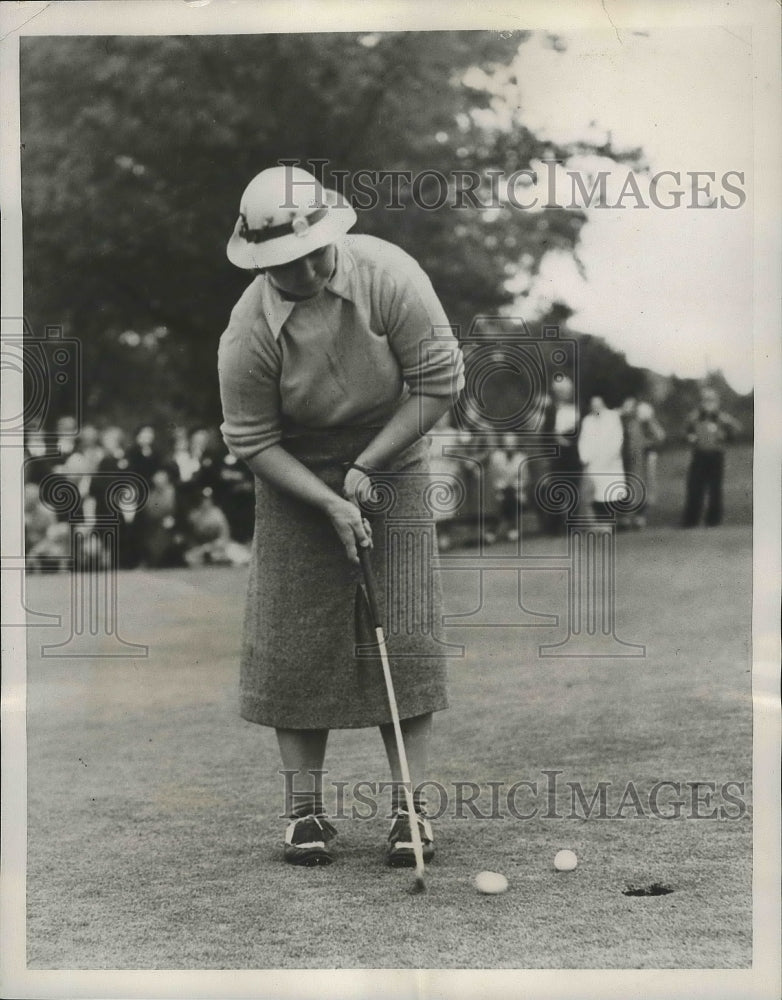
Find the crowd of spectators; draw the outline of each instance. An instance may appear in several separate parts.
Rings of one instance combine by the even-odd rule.
[[[524,520],[524,530],[552,536],[565,534],[568,516],[590,517],[596,520],[614,519],[619,529],[643,529],[656,496],[657,453],[666,436],[649,403],[628,397],[619,410],[609,409],[601,397],[593,397],[583,418],[576,406],[572,381],[564,379],[553,384],[551,394],[542,399],[535,431],[494,433],[490,428],[456,429],[444,423],[433,431],[433,471],[460,484],[458,505],[440,516],[438,535],[441,549],[447,550],[452,545],[517,540]],[[626,507],[612,502],[627,497]]]
[[[90,557],[99,560],[113,559],[120,568],[181,566],[207,563],[237,565],[247,563],[254,522],[254,484],[250,471],[226,450],[215,429],[201,427],[190,430],[174,426],[163,443],[153,425],[141,425],[130,437],[116,425],[99,430],[90,424],[78,428],[73,417],[59,419],[54,440],[33,432],[27,437],[25,469],[25,537],[28,565],[33,569],[54,569],[67,566],[71,557],[71,532],[79,533]],[[79,494],[75,508],[59,509],[46,498],[56,495],[58,481],[67,481],[75,486]]]
[[[28,566],[32,569],[54,569],[72,566],[72,535],[82,536],[81,553],[123,568],[211,564],[246,565],[254,526],[254,481],[248,468],[227,451],[216,428],[172,426],[164,441],[152,425],[140,425],[130,437],[119,427],[78,426],[72,417],[62,417],[53,436],[31,433],[26,440],[25,483],[25,537]],[[493,432],[490,428],[458,429],[446,418],[432,433],[432,478],[456,485],[451,498],[437,513],[439,547],[518,540],[524,513],[526,529],[549,535],[564,534],[568,514],[614,519],[620,529],[643,529],[657,494],[657,457],[666,436],[649,403],[628,397],[618,409],[609,409],[601,397],[593,396],[583,416],[575,405],[573,383],[563,378],[542,401],[536,433]],[[741,427],[721,409],[715,391],[704,387],[699,408],[692,413],[683,432],[693,451],[686,483],[685,528],[698,523],[705,503],[707,525],[719,524],[722,517],[722,481],[725,444]],[[570,483],[578,500],[574,508],[545,504],[542,480]],[[45,500],[64,479],[77,488],[77,505],[60,509]],[[619,484],[632,482],[635,501],[624,514],[610,503]],[[120,503],[115,488],[128,480],[142,481],[143,490],[125,490]]]

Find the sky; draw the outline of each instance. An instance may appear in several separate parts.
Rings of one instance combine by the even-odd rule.
[[[721,368],[734,389],[745,393],[752,388],[753,272],[752,259],[752,68],[749,30],[715,26],[631,32],[587,31],[563,35],[555,50],[539,32],[521,46],[516,66],[518,114],[533,132],[556,143],[568,143],[581,139],[602,141],[609,132],[615,149],[642,148],[642,158],[649,171],[585,157],[574,164],[579,170],[610,169],[609,190],[618,191],[630,170],[636,174],[646,204],[650,175],[666,170],[679,171],[688,193],[679,209],[632,208],[637,199],[626,197],[624,210],[590,207],[577,252],[585,270],[582,278],[571,257],[550,254],[544,261],[541,276],[530,291],[526,307],[541,310],[555,297],[573,307],[572,328],[601,336],[626,354],[629,363],[684,377],[701,377],[710,369]],[[744,183],[734,176],[728,182],[743,189],[747,199],[741,208],[687,209],[692,200],[687,171],[713,171],[717,178],[711,190],[736,205],[739,199],[720,182],[725,172],[744,171]],[[661,202],[676,185],[667,177],[659,186]],[[566,203],[570,198],[571,181],[556,185]]]

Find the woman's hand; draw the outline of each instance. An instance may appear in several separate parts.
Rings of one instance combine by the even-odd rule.
[[[371,502],[373,498],[373,487],[370,477],[367,472],[361,470],[355,467],[351,466],[346,474],[343,486],[343,494],[346,499],[357,506]]]
[[[355,564],[359,564],[358,553],[358,546],[365,547],[371,547],[372,543],[371,529],[369,524],[355,504],[334,495],[334,500],[326,506],[325,511],[344,546],[349,560]]]
[[[370,528],[357,506],[337,494],[306,467],[279,445],[273,445],[246,461],[253,473],[279,489],[323,511],[331,521],[346,550],[349,560],[358,564],[357,546],[371,546],[372,542]]]

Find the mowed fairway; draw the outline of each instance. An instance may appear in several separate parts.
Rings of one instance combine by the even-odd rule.
[[[424,896],[408,896],[411,874],[382,867],[388,798],[375,818],[338,820],[338,861],[329,869],[296,870],[281,863],[281,780],[273,733],[237,718],[237,661],[246,573],[222,569],[125,573],[119,579],[120,633],[149,647],[148,658],[41,659],[40,645],[67,637],[67,627],[29,629],[28,746],[28,964],[37,969],[468,968],[747,968],[751,962],[751,818],[719,818],[720,807],[738,813],[718,792],[727,781],[745,783],[740,798],[750,803],[752,738],[750,653],[751,535],[749,527],[729,524],[717,530],[656,527],[617,540],[617,634],[647,647],[644,659],[541,659],[537,645],[562,639],[562,628],[453,628],[447,637],[466,648],[450,665],[452,709],[436,717],[432,777],[452,791],[456,782],[476,782],[483,791],[475,806],[484,814],[491,810],[489,783],[538,782],[538,795],[519,793],[517,805],[530,819],[514,819],[500,793],[500,818],[480,819],[452,803],[435,825],[438,851]],[[343,781],[388,777],[378,735],[368,730],[332,733],[327,762],[330,777]],[[551,570],[524,577],[524,603],[535,611],[564,614],[564,572]],[[69,579],[64,575],[29,578],[28,606],[69,617]],[[662,779],[681,783],[681,818],[657,818],[648,810],[649,789]],[[448,609],[456,615],[475,606],[475,572],[445,573]],[[588,797],[606,781],[607,816],[573,810],[570,783],[579,783]],[[505,873],[511,888],[502,896],[480,896],[471,881],[483,868]],[[518,611],[515,588],[495,589],[493,613],[510,621]],[[700,818],[692,818],[688,781],[716,782],[712,803],[701,792]],[[563,846],[577,851],[580,866],[568,874],[554,871],[553,856]],[[658,883],[674,890],[660,896],[626,896],[623,889]],[[643,808],[617,808],[630,781]],[[553,543],[532,538],[524,554],[547,556]],[[559,771],[556,795],[548,796],[546,771]],[[675,797],[669,789],[659,800],[666,816]]]

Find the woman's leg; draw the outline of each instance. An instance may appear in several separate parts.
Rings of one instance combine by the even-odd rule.
[[[305,730],[281,729],[277,728],[276,733],[284,771],[288,772],[285,777],[285,811],[287,816],[301,816],[311,814],[318,814],[323,812],[322,774],[329,729]]]
[[[328,730],[302,730],[276,729],[285,777],[285,810],[291,821],[285,833],[284,856],[286,863],[311,867],[331,864],[334,858],[327,844],[338,832],[324,816],[322,777]]]
[[[432,728],[432,712],[422,715],[405,719],[400,722],[416,808],[422,806],[421,795],[415,795],[415,788],[426,779]],[[393,725],[389,723],[380,727],[393,782],[403,782]],[[392,794],[392,806],[406,808],[404,794],[400,785]]]

